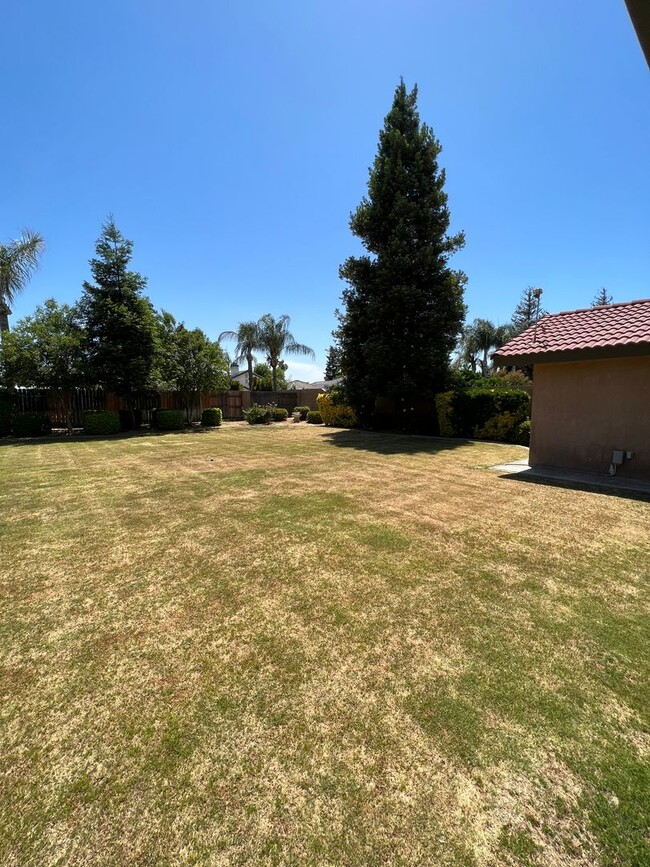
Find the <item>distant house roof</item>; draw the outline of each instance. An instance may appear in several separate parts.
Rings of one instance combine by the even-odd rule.
[[[650,354],[650,298],[636,301],[601,306],[547,315],[495,352],[493,358],[497,365],[517,365],[548,361],[559,361]]]

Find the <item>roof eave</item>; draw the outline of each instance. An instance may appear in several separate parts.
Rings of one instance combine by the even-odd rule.
[[[643,356],[650,355],[650,342],[616,346],[545,352],[540,351],[523,354],[493,353],[492,358],[497,366],[527,366],[538,363],[566,362]]]

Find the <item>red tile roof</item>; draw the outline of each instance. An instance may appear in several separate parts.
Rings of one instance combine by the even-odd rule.
[[[650,299],[600,306],[548,315],[500,348],[493,356],[496,362],[504,364],[532,363],[536,360],[563,360],[572,355],[583,357],[604,357],[631,354],[650,354]]]

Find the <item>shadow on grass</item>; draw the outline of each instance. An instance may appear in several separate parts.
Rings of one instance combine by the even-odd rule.
[[[81,432],[76,433],[71,436],[62,430],[47,436],[39,437],[17,438],[10,437],[0,438],[0,447],[16,447],[32,445],[51,445],[78,442],[91,442],[118,441],[135,438],[164,437],[187,434],[196,435],[204,435],[212,433],[220,428],[206,428],[198,427],[189,427],[182,430],[172,430],[168,431],[145,429],[134,431],[125,431],[113,434],[97,435],[85,434]]]
[[[508,473],[500,475],[499,478],[509,481],[546,486],[589,493],[593,493],[644,502],[650,502],[650,491],[631,488],[624,488],[605,482],[581,480],[568,478],[557,478],[535,474],[528,474],[524,471],[517,473]]]
[[[434,454],[438,452],[454,449],[469,444],[469,439],[450,439],[423,435],[368,431],[353,429],[328,432],[324,435],[324,440],[337,447],[388,455],[393,454],[410,454],[427,453]]]

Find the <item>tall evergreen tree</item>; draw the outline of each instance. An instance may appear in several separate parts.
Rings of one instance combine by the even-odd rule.
[[[363,424],[369,424],[376,404],[383,398],[393,401],[408,394],[431,395],[444,387],[449,371],[450,355],[461,332],[465,311],[463,296],[465,274],[449,269],[448,258],[464,245],[464,234],[448,235],[450,217],[445,190],[445,171],[437,166],[441,147],[428,125],[421,124],[417,108],[417,86],[409,93],[401,80],[379,136],[379,146],[369,178],[368,192],[350,219],[351,230],[362,242],[369,254],[347,259],[340,269],[340,277],[348,283],[342,297],[345,309],[340,316],[341,365],[348,397]]]
[[[86,325],[89,369],[94,381],[126,399],[128,407],[133,411],[135,395],[149,385],[154,358],[156,338],[156,321],[151,303],[143,293],[147,279],[127,268],[132,256],[132,242],[125,239],[111,216],[103,227],[96,245],[96,257],[89,261],[95,283],[83,283],[83,295],[80,303]]]
[[[543,316],[547,315],[547,311],[543,309],[536,293],[541,291],[532,286],[528,286],[523,292],[520,300],[512,316],[512,325],[517,333],[521,333]]]
[[[340,345],[334,344],[328,348],[326,359],[326,365],[324,375],[326,381],[330,381],[339,378],[341,375],[341,357],[342,351]]]
[[[605,287],[602,287],[596,294],[591,304],[591,307],[603,306],[611,304],[613,301],[613,296],[608,293]]]

